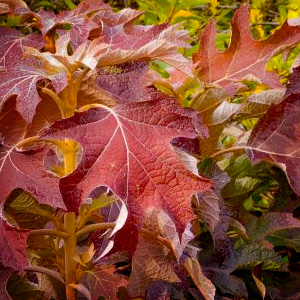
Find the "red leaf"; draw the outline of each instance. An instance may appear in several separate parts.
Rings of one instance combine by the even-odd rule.
[[[300,185],[299,181],[300,175],[300,170],[298,167],[300,163],[300,122],[300,95],[291,94],[291,95],[278,105],[271,107],[265,115],[254,128],[248,142],[248,153],[253,163],[257,163],[261,160],[267,160],[281,165],[286,172],[290,181],[291,185],[297,194],[300,195]]]
[[[282,87],[280,83],[277,74],[266,71],[266,63],[275,55],[281,51],[296,44],[300,39],[300,26],[289,26],[287,22],[278,30],[265,40],[261,41],[257,41],[252,38],[249,26],[249,5],[242,5],[236,12],[232,22],[232,34],[230,46],[223,52],[219,52],[215,45],[217,31],[213,21],[207,26],[200,38],[200,48],[198,52],[193,58],[196,68],[199,69],[199,78],[205,82],[218,84],[225,88],[232,96],[236,91],[235,81],[240,81],[248,75],[254,76],[267,85],[274,88]]]
[[[7,224],[6,220],[0,219],[0,258],[1,264],[5,267],[9,267],[15,270],[23,271],[26,265],[28,264],[26,254],[25,252],[26,240],[30,232],[26,230],[19,230]]]
[[[100,295],[105,297],[110,300],[119,300],[116,296],[119,287],[127,285],[127,280],[119,276],[114,274],[115,268],[111,266],[99,265],[93,270],[85,273],[83,279],[84,285],[88,288],[92,295],[92,300],[98,300]]]
[[[23,58],[24,51],[23,46],[28,46],[33,47],[39,49],[43,47],[44,43],[41,36],[34,34],[26,36],[23,36],[21,32],[7,27],[0,27],[0,67],[10,67],[15,64]]]
[[[13,189],[17,188],[21,188],[35,195],[40,203],[47,204],[54,207],[65,208],[64,204],[61,197],[58,184],[59,180],[45,171],[44,164],[44,159],[47,152],[46,150],[34,151],[35,150],[27,151],[18,151],[11,147],[0,145],[0,180],[1,184],[0,191],[0,198],[2,203]]]
[[[182,30],[178,30],[179,25],[169,26],[166,24],[162,24],[154,26],[133,26],[134,23],[130,19],[122,24],[118,24],[113,27],[105,26],[108,24],[104,23],[103,35],[99,39],[102,48],[99,52],[98,57],[99,62],[98,67],[109,65],[122,63],[131,60],[145,60],[156,59],[161,60],[185,73],[190,76],[192,76],[190,65],[187,59],[177,52],[179,47],[188,47],[188,44],[184,42],[188,37],[188,32]],[[131,10],[127,10],[129,18],[132,14]]]
[[[50,79],[56,90],[56,92],[59,92],[66,86],[67,82],[66,74],[62,72],[59,68],[53,70],[53,68],[46,68],[35,60],[24,60],[13,67],[8,69],[1,74],[0,79],[0,88],[1,92],[0,101],[5,102],[11,95],[17,95],[17,109],[22,115],[27,122],[31,121],[34,115],[37,104],[41,101],[37,89],[37,84],[39,80],[46,79]]]
[[[16,15],[33,15],[34,13],[29,9],[24,1],[20,0],[2,0],[0,6],[0,14],[5,13],[12,13]]]
[[[76,48],[86,41],[89,35],[90,31],[99,27],[92,19],[88,17],[88,14],[101,9],[106,9],[109,7],[101,1],[92,0],[88,0],[80,3],[75,10],[71,11],[64,11],[56,15],[54,13],[41,10],[38,14],[40,18],[40,25],[43,35],[45,35],[51,31],[53,32],[57,29],[61,29],[63,25],[67,24],[71,26],[70,34],[71,38],[71,43],[74,49]]]
[[[52,127],[43,134],[43,138],[52,139],[72,138],[81,143],[84,152],[82,160],[74,173],[62,179],[60,184],[63,196],[70,210],[77,211],[80,203],[86,199],[94,188],[101,185],[105,185],[112,189],[117,196],[126,201],[129,209],[129,214],[135,224],[140,224],[144,210],[151,206],[162,208],[171,215],[180,233],[182,233],[188,222],[192,219],[193,215],[190,203],[191,196],[198,191],[209,189],[211,183],[207,180],[197,176],[188,171],[172,149],[170,143],[172,139],[179,136],[196,137],[204,130],[199,115],[194,111],[180,108],[175,100],[152,90],[143,101],[116,106],[112,110],[107,107],[90,110],[84,113],[77,114],[72,118],[55,123]]]
[[[97,72],[95,71],[85,79],[81,85],[78,96],[79,106],[98,102],[112,107],[116,102],[120,103],[124,103],[142,101],[145,89],[148,83],[146,76],[149,68],[147,63],[140,61],[131,61],[126,63],[110,67],[101,68]]]

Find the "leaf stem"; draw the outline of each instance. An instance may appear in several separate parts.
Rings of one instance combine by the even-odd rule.
[[[113,228],[115,227],[115,223],[96,223],[98,224],[93,224],[87,225],[83,228],[76,232],[76,236],[77,238],[88,233],[93,232],[97,230],[104,230],[108,229]]]
[[[234,147],[221,150],[211,155],[210,158],[215,158],[221,155],[232,152],[244,151],[249,148],[246,146],[242,146],[244,147]]]
[[[109,110],[111,109],[107,106],[102,104],[96,103],[91,103],[93,104],[88,104],[81,107],[76,111],[79,112],[83,112],[89,109],[94,108],[102,108],[108,110]]]
[[[66,117],[63,105],[62,104],[62,99],[54,92],[50,89],[46,88],[42,88],[42,92],[46,94],[52,98],[55,102],[57,105],[60,111],[62,118],[66,118]]]
[[[32,136],[34,137],[30,137],[25,139],[21,141],[15,145],[15,148],[21,148],[26,145],[28,145],[32,143],[39,142],[41,142],[41,140],[39,140],[39,136]]]
[[[27,272],[36,272],[45,274],[55,279],[65,285],[65,282],[62,276],[58,272],[47,268],[36,266],[28,266],[27,268],[26,266],[24,270]]]
[[[31,230],[30,235],[30,236],[43,235],[47,235],[59,237],[65,239],[69,237],[71,235],[68,233],[63,231],[59,231],[54,229],[38,229],[34,230]]]

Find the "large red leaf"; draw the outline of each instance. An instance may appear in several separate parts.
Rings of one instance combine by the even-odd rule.
[[[150,206],[162,208],[170,214],[175,222],[178,230],[182,233],[188,221],[192,220],[193,214],[190,203],[191,196],[198,191],[205,190],[211,187],[211,183],[207,180],[197,176],[188,171],[173,150],[170,143],[173,138],[180,136],[192,138],[206,131],[197,112],[180,108],[175,100],[153,90],[150,90],[146,98],[139,102],[119,105],[111,109],[107,107],[93,109],[76,115],[70,119],[59,121],[43,134],[43,138],[52,139],[73,138],[83,146],[83,157],[77,169],[70,175],[61,179],[60,187],[68,209],[77,211],[80,203],[86,199],[95,187],[102,185],[109,186],[117,196],[126,201],[129,209],[129,215],[135,224],[140,224],[144,210]]]
[[[294,45],[300,41],[300,26],[289,26],[287,22],[278,30],[273,33],[270,37],[262,41],[257,41],[252,38],[249,26],[249,5],[242,5],[236,12],[232,22],[232,34],[230,46],[223,52],[219,52],[216,47],[215,43],[217,32],[215,24],[212,22],[207,26],[200,38],[200,47],[198,53],[195,54],[193,58],[195,66],[199,71],[199,78],[205,82],[219,84],[231,94],[235,93],[237,88],[234,82],[239,81],[249,75],[254,76],[270,87],[277,88],[282,87],[276,74],[266,70],[266,63],[276,54],[285,49]]]
[[[7,224],[6,220],[0,219],[0,258],[1,264],[5,267],[9,267],[15,270],[23,271],[25,266],[27,265],[27,259],[25,251],[26,241],[30,231],[23,230],[19,230]]]
[[[33,34],[28,36],[23,36],[21,32],[8,27],[0,27],[0,67],[9,67],[13,65],[23,58],[24,51],[23,46],[29,46],[34,47],[38,49],[43,48],[44,44],[40,35]]]
[[[64,204],[61,197],[58,184],[59,180],[47,172],[44,167],[44,159],[48,149],[36,151],[34,150],[22,151],[18,151],[12,147],[0,145],[0,180],[1,184],[0,189],[0,203],[3,203],[11,191],[16,188],[21,188],[31,193],[36,196],[40,203],[47,204],[54,207],[65,208]]]
[[[57,92],[60,92],[67,84],[67,76],[59,67],[55,68],[54,66],[44,66],[36,60],[31,59],[29,60],[23,60],[12,68],[5,69],[1,74],[0,79],[0,87],[1,93],[0,100],[3,104],[11,95],[17,95],[17,109],[22,115],[27,122],[31,121],[35,113],[36,106],[41,100],[37,90],[37,84],[40,79],[50,79]]]

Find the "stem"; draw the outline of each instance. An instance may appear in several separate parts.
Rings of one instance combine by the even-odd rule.
[[[105,109],[109,111],[112,110],[107,106],[102,104],[96,103],[92,103],[94,104],[88,104],[81,107],[76,111],[79,112],[83,112],[89,109],[94,108],[101,108]]]
[[[65,270],[66,290],[67,300],[76,300],[76,290],[68,286],[70,284],[75,283],[76,277],[75,279],[76,269],[76,262],[74,259],[76,252],[77,239],[76,236],[76,217],[75,213],[71,212],[64,215],[64,227],[65,231],[71,235],[65,240],[64,250],[65,254]]]
[[[61,95],[64,109],[64,112],[67,118],[73,116],[74,113],[77,105],[77,90],[75,86],[74,81],[73,73],[69,73],[68,78],[68,87],[62,91]]]
[[[76,164],[76,156],[78,149],[78,144],[75,142],[71,140],[66,140],[64,145],[65,145],[64,149],[60,149],[63,151],[64,157],[64,170],[65,174],[69,174],[73,172],[75,170]]]
[[[26,145],[28,145],[35,142],[41,142],[41,140],[39,140],[39,136],[32,136],[34,137],[30,137],[25,139],[21,141],[15,145],[15,148],[21,148]]]
[[[70,235],[69,233],[62,231],[60,231],[52,229],[39,229],[35,230],[31,230],[30,235],[30,236],[43,235],[48,235],[58,237],[65,239],[69,237]]]
[[[76,236],[77,238],[88,233],[93,232],[97,230],[104,230],[108,229],[113,228],[115,227],[115,223],[96,223],[98,224],[93,224],[85,226],[85,227],[80,230],[76,232]]]
[[[54,92],[51,90],[47,88],[42,88],[42,92],[46,94],[52,98],[56,103],[60,111],[62,118],[66,118],[66,117],[62,103],[62,101],[60,97]]]
[[[45,274],[55,279],[65,285],[65,282],[62,276],[58,272],[47,268],[36,266],[29,266],[24,268],[24,270],[28,272],[36,272]]]
[[[244,151],[249,148],[246,146],[242,147],[235,147],[224,149],[215,153],[210,156],[210,158],[216,158],[218,156],[228,153],[233,152]]]

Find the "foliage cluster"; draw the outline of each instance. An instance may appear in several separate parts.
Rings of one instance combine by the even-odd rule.
[[[183,1],[138,0],[125,3],[137,9],[126,8],[116,11],[109,5],[99,0],[71,1],[28,1],[30,8],[21,0],[5,0],[0,3],[0,104],[0,299],[26,300],[125,299],[221,299],[299,299],[300,267],[300,168],[300,84],[299,49],[300,25],[298,0],[252,0],[252,4],[226,1],[191,0]],[[112,3],[122,9],[123,3]]]

